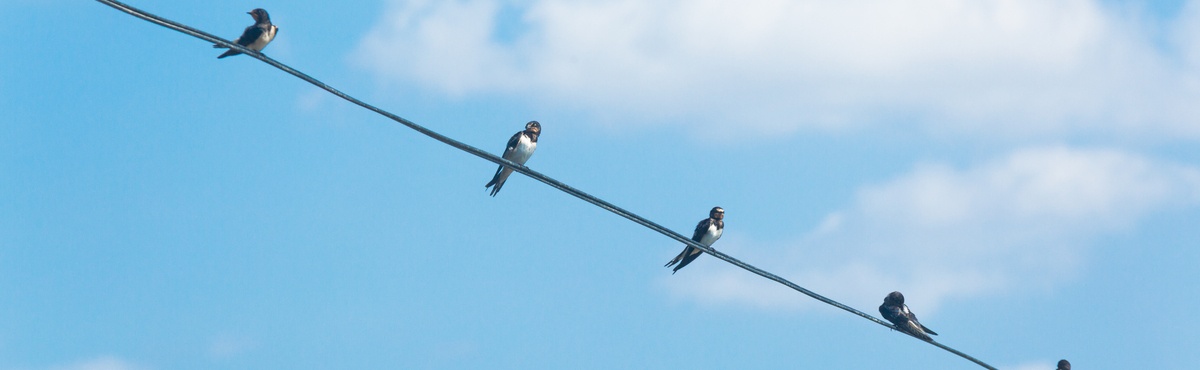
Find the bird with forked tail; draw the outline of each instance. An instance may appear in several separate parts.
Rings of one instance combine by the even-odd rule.
[[[271,23],[268,13],[263,9],[257,8],[247,13],[255,20],[255,24],[246,28],[243,33],[235,42],[235,43],[253,51],[259,52],[269,44],[274,38],[279,28]],[[240,54],[243,52],[231,49],[217,57],[219,59]],[[218,44],[214,44],[214,48],[225,48]]]
[[[879,308],[879,311],[883,317],[895,325],[897,329],[906,332],[926,341],[933,341],[929,335],[938,335],[938,334],[921,324],[914,313],[912,313],[904,302],[904,297],[898,290],[890,293],[885,297],[884,302]]]
[[[720,207],[715,207],[710,210],[710,214],[709,218],[702,220],[695,228],[692,240],[700,244],[707,246],[711,246],[714,242],[720,238],[723,232],[723,226],[724,210]],[[670,267],[674,265],[673,274],[699,257],[704,251],[691,246],[685,246],[685,249],[669,262],[664,267]]]
[[[526,163],[536,149],[537,144],[541,129],[540,123],[536,121],[531,121],[526,124],[525,129],[516,133],[510,138],[502,155],[502,158],[522,165]],[[485,188],[491,187],[490,195],[494,197],[498,193],[514,170],[503,165],[500,165],[493,177],[485,186]]]

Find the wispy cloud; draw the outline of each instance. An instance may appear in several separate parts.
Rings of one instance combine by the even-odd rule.
[[[452,96],[500,93],[519,95],[593,113],[600,118],[621,115],[624,123],[685,122],[716,127],[732,120],[741,128],[760,134],[811,128],[842,128],[883,124],[913,124],[938,133],[1018,137],[1070,134],[1150,136],[1156,138],[1200,138],[1200,104],[1200,12],[1194,2],[1177,17],[1162,21],[1094,0],[1042,1],[909,1],[863,0],[836,2],[806,1],[585,1],[535,0],[519,6],[492,0],[438,1],[394,1],[360,45],[354,59],[386,80],[420,84]]]
[[[897,179],[859,189],[852,205],[828,215],[824,223],[792,243],[760,246],[745,240],[731,240],[724,248],[736,248],[737,254],[808,287],[860,308],[877,306],[885,294],[896,289],[905,293],[914,307],[924,313],[933,312],[944,299],[985,294],[1001,294],[1018,288],[1022,291],[1051,290],[1078,275],[1088,247],[1101,237],[1129,230],[1149,214],[1174,208],[1183,209],[1200,205],[1200,169],[1165,163],[1121,151],[1056,147],[1021,149],[1001,158],[962,170],[939,164],[923,164]],[[812,303],[785,289],[743,272],[713,265],[700,265],[686,280],[670,279],[665,284],[680,297],[709,303],[749,305],[772,308],[796,308]]]
[[[208,351],[209,357],[216,359],[223,359],[235,357],[251,351],[257,349],[259,345],[257,341],[245,336],[224,334],[217,337],[211,341]]]

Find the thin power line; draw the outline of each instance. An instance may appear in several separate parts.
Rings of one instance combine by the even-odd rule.
[[[251,51],[237,44],[213,35],[132,7],[114,0],[96,0],[99,2],[136,17],[192,36],[197,38],[242,52],[248,56],[255,58],[317,86],[343,99],[391,119],[429,137],[483,159],[505,166],[566,193],[588,202],[687,245],[700,249],[717,258],[753,273],[781,284],[817,300],[905,334],[890,323],[811,291],[776,275],[753,266],[709,247],[700,244],[658,224],[531,169],[521,164],[515,163],[433,131],[415,123],[350,96],[318,80],[260,53]],[[987,369],[997,369],[969,355],[935,341],[929,341],[928,343],[973,362]]]

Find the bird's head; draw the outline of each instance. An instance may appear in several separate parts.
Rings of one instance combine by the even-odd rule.
[[[1057,369],[1055,370],[1069,370],[1071,369],[1071,365],[1068,360],[1062,359],[1057,364]]]
[[[901,293],[897,291],[893,291],[886,296],[884,300],[884,304],[900,305],[904,304],[904,297]]]
[[[531,133],[540,135],[541,127],[540,123],[536,121],[531,121],[526,124],[525,131]]]
[[[723,220],[725,211],[720,207],[714,207],[710,212],[710,218],[713,218],[719,220]]]
[[[268,12],[261,8],[257,8],[247,13],[252,16],[254,20],[258,23],[269,22],[270,20]]]

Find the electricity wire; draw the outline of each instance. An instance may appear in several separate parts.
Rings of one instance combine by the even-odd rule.
[[[239,51],[250,57],[255,58],[314,85],[338,97],[395,121],[431,138],[478,157],[512,169],[561,191],[625,218],[677,241],[699,249],[719,259],[797,291],[819,301],[841,309],[868,320],[916,338],[921,339],[906,332],[899,330],[892,324],[809,290],[783,278],[691,240],[680,234],[649,220],[531,169],[521,164],[516,163],[443,135],[403,118],[350,96],[310,76],[264,55],[227,40],[191,27],[144,11],[114,0],[96,0],[99,2],[136,17],[150,22],[218,45]],[[996,370],[996,368],[969,355],[938,342],[921,340],[952,353],[990,370]]]

